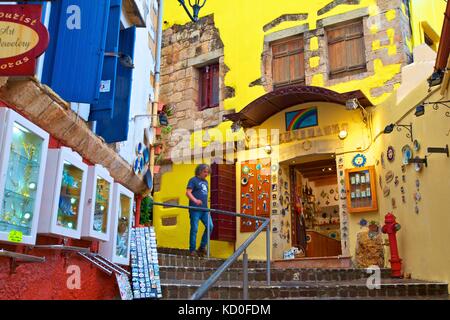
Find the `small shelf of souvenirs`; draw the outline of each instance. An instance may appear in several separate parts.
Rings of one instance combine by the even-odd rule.
[[[59,149],[50,149],[48,153],[46,171],[44,182],[44,192],[42,197],[41,212],[39,223],[38,233],[74,238],[78,239],[81,237],[84,199],[85,195],[88,167],[83,161],[81,156],[69,148],[63,147]]]
[[[368,167],[365,167],[349,169],[346,170],[346,182],[347,200],[348,212],[353,213],[375,211],[377,210],[377,198],[375,182],[375,169],[373,165]]]
[[[110,236],[110,228],[111,208],[113,188],[114,181],[107,170],[102,166],[97,164],[88,167],[88,173],[85,202],[83,214],[83,224],[81,237],[84,239],[95,240],[108,241]]]
[[[38,225],[41,200],[49,140],[49,134],[9,108],[0,107],[0,224],[0,241],[24,244],[35,244]]]
[[[99,252],[102,256],[115,263],[125,265],[129,265],[130,253],[130,244],[131,224],[133,205],[133,200],[134,196],[133,192],[127,189],[118,183],[114,183],[113,191],[112,212],[110,222],[110,236],[109,241],[100,244]]]

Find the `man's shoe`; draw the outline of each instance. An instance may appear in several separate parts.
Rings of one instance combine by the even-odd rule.
[[[207,254],[207,250],[204,248],[200,248],[197,250],[198,256],[203,257],[205,257]]]
[[[189,256],[193,257],[197,257],[198,256],[196,251],[191,251],[189,254]]]

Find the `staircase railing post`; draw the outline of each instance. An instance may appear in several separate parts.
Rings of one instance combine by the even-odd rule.
[[[266,260],[267,274],[267,285],[270,285],[271,281],[270,259],[270,224],[267,225],[266,234],[266,256],[267,262]]]
[[[245,250],[243,254],[243,300],[248,300],[248,256],[246,250]]]
[[[210,221],[211,217],[210,215],[210,211],[208,211],[207,214],[208,215],[207,222],[207,236],[208,234],[207,243],[207,256],[209,259],[210,255]]]

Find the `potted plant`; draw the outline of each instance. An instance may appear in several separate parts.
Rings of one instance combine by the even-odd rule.
[[[140,219],[139,223],[142,225],[146,226],[150,226],[152,225],[153,213],[153,199],[149,196],[142,198],[142,200],[140,210]]]
[[[379,229],[379,227],[376,221],[371,221],[368,227],[369,228],[369,232],[377,233]]]

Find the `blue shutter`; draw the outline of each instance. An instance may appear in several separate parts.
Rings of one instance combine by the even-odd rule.
[[[117,72],[116,89],[114,102],[113,117],[110,119],[105,119],[97,121],[96,128],[96,133],[104,138],[107,143],[113,143],[127,140],[130,114],[130,104],[132,85],[132,81],[133,69],[125,66],[120,61],[117,66]],[[134,59],[134,51],[136,35],[136,27],[120,30],[119,51],[132,59]]]
[[[118,57],[106,54],[104,58],[102,77],[102,82],[108,85],[110,91],[104,90],[100,90],[98,102],[91,105],[89,120],[92,121],[111,118],[113,110],[115,91],[116,75],[117,69]],[[118,53],[119,41],[121,6],[122,0],[111,0],[111,4],[108,22],[108,28],[105,49],[105,53],[116,54]]]
[[[93,103],[98,102],[100,82],[103,66],[103,57],[105,46],[110,5],[110,0],[93,1],[89,0],[59,0],[52,3],[49,31],[50,35],[50,44],[46,54],[42,82],[48,85],[64,99],[71,102]],[[68,18],[73,14],[67,13],[67,9],[72,5],[80,7],[81,19],[81,29],[69,29],[67,25]]]

